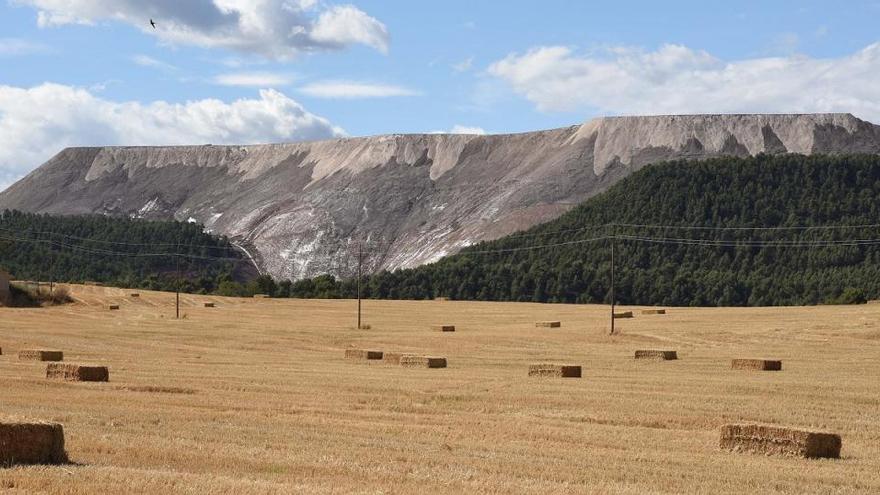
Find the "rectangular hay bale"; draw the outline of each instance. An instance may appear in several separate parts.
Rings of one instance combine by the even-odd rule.
[[[109,305],[109,310],[112,311],[119,310],[120,308],[120,306],[118,305]]]
[[[0,422],[0,466],[39,464],[60,464],[68,461],[64,445],[64,434],[62,425],[56,423],[38,422]]]
[[[205,308],[213,308],[215,307],[215,303],[211,302],[205,302],[204,305]]]
[[[413,368],[447,368],[447,361],[445,357],[435,357],[411,355],[402,355],[399,361],[399,364],[404,367]]]
[[[18,354],[19,360],[32,361],[63,361],[63,351],[45,350],[20,350]]]
[[[640,312],[644,315],[664,315],[666,314],[666,310],[664,309],[645,309]]]
[[[536,322],[535,326],[539,328],[560,328],[561,326],[561,322],[559,321],[543,321],[539,322]]]
[[[670,350],[635,350],[635,359],[645,359],[668,360],[677,360],[677,352]]]
[[[351,349],[347,349],[345,352],[345,359],[372,360],[381,360],[383,357],[383,352],[375,350]]]
[[[455,332],[457,328],[453,325],[433,325],[432,327],[431,325],[431,330],[439,332]]]
[[[132,293],[131,292],[130,297],[135,298],[139,298],[140,296],[140,294],[138,293]]]
[[[528,376],[549,377],[578,378],[582,377],[582,371],[581,366],[575,365],[541,364],[533,364],[529,366]]]
[[[105,382],[109,381],[109,372],[107,367],[103,366],[90,366],[66,363],[51,363],[47,365],[46,378],[51,379],[58,379],[68,381],[97,382]]]
[[[382,358],[383,362],[390,364],[399,365],[401,360],[405,356],[412,356],[412,354],[395,352],[383,352],[383,356]]]
[[[806,458],[839,458],[842,444],[841,437],[836,434],[795,429],[776,426],[755,424],[729,424],[721,426],[720,441],[720,449],[736,452],[744,452],[768,455],[775,455],[792,456]]]
[[[628,311],[626,312],[614,313],[613,316],[614,319],[624,319],[633,318],[634,316],[632,311]]]
[[[733,370],[748,370],[771,371],[782,371],[782,361],[778,360],[756,359],[733,359],[731,366]]]

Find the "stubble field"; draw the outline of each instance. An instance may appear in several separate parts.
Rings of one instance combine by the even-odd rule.
[[[184,319],[174,320],[174,295],[142,291],[136,300],[120,289],[72,286],[77,304],[45,309],[0,309],[0,417],[57,421],[64,425],[71,465],[0,468],[0,492],[58,494],[133,493],[206,494],[351,493],[880,493],[880,305],[734,309],[670,308],[667,315],[641,315],[637,307],[635,319],[618,321],[619,336],[608,337],[608,307],[510,303],[365,301],[364,311],[371,330],[356,330],[354,301],[261,300],[182,295]],[[745,421],[832,431],[844,437],[841,460],[808,460],[727,453],[718,449],[719,425]],[[24,348],[62,349],[67,362],[109,365],[110,383],[69,383],[46,380],[44,363],[19,362],[15,353]],[[345,349],[353,347],[448,357],[447,369],[411,369],[342,359]],[[583,379],[528,378],[528,365],[541,362],[582,365]],[[764,357],[783,360],[783,372],[731,371],[731,358]],[[634,361],[634,350],[677,349],[679,361]],[[534,328],[540,320],[561,320],[562,328]],[[434,324],[455,324],[455,333],[431,332]],[[107,311],[107,304],[120,304],[120,311]]]

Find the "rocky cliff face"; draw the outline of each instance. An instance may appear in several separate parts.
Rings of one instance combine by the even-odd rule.
[[[496,238],[552,219],[646,164],[668,159],[768,153],[880,153],[880,127],[846,114],[800,115],[707,115],[598,118],[580,126],[514,135],[395,135],[305,143],[241,146],[125,147],[66,149],[0,195],[0,208],[59,214],[95,213],[197,221],[213,232],[230,236],[253,256],[261,269],[277,277],[298,278],[327,273],[350,275],[357,243],[365,240],[367,265],[370,269],[411,267],[430,262],[475,242]]]

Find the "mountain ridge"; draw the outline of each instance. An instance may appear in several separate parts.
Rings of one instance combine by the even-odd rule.
[[[578,125],[542,131],[493,135],[399,134],[308,142],[251,145],[133,146],[67,148],[0,195],[0,208],[59,214],[92,213],[160,219],[193,220],[249,249],[263,270],[278,278],[302,278],[324,273],[350,275],[356,243],[369,240],[368,270],[407,268],[434,261],[477,242],[489,240],[551,220],[645,165],[671,159],[789,153],[880,153],[880,127],[847,114],[699,114],[693,115],[603,117]]]

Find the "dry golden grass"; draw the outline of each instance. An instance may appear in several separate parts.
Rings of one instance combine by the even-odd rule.
[[[141,298],[130,298],[127,291],[97,287],[72,287],[79,304],[43,309],[0,309],[0,345],[9,352],[0,358],[3,414],[63,423],[71,466],[0,469],[0,489],[14,487],[13,493],[70,494],[121,493],[213,494],[336,493],[716,493],[880,493],[880,306],[732,309],[676,308],[663,318],[636,318],[616,322],[620,335],[609,337],[608,307],[454,302],[364,302],[364,310],[375,329],[357,330],[353,301],[309,301],[182,296],[186,319],[174,320],[173,295],[141,291]],[[844,441],[840,460],[812,460],[729,453],[719,449],[719,427],[728,423],[760,423],[839,433]],[[110,383],[74,383],[46,380],[44,363],[17,361],[17,349],[60,348],[72,362],[97,362],[111,367]],[[348,347],[448,357],[446,369],[406,369],[382,363],[343,359]],[[583,365],[583,379],[528,379],[528,365],[541,362]],[[783,372],[747,373],[730,369],[733,358],[770,355],[786,361]],[[661,363],[632,359],[635,349],[676,348],[680,360]],[[468,331],[445,334],[423,331],[436,321],[448,321]],[[534,321],[564,320],[557,332],[535,327]],[[204,309],[205,301],[218,301],[217,309]],[[107,304],[120,304],[120,311],[106,312]]]

